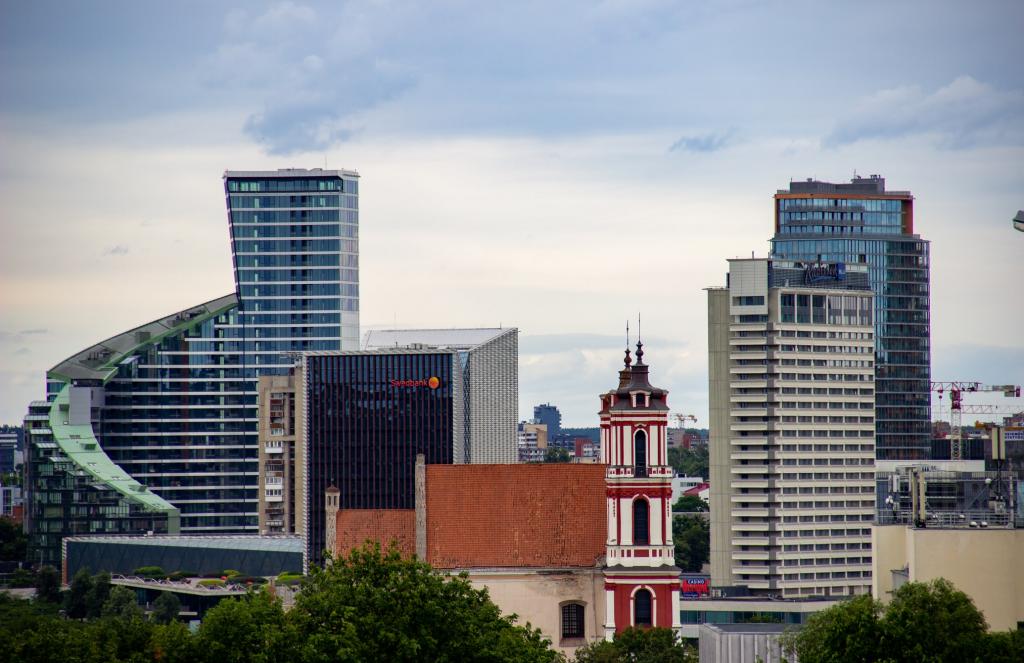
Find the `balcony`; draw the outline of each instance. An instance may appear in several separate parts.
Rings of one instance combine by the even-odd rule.
[[[265,452],[269,454],[279,454],[284,452],[284,446],[282,442],[266,442],[264,448]]]

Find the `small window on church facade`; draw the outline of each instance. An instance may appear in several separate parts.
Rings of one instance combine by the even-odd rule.
[[[565,639],[584,638],[584,605],[577,603],[569,603],[561,606],[561,637]]]
[[[640,498],[636,498],[633,502],[633,545],[645,545],[649,544],[649,505],[646,499]]]
[[[646,589],[639,589],[634,596],[634,626],[652,626],[652,597],[650,591]]]

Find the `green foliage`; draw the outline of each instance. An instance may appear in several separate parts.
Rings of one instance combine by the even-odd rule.
[[[391,661],[557,661],[558,657],[537,629],[516,624],[515,616],[503,616],[484,590],[475,589],[465,576],[449,577],[438,574],[421,561],[403,559],[394,548],[384,554],[377,545],[366,546],[322,569],[312,570],[289,615],[301,634],[305,654],[315,660],[340,659],[373,660],[386,651]]]
[[[282,573],[276,578],[277,584],[292,585],[299,583],[303,580],[304,576],[298,573]]]
[[[928,583],[906,583],[895,592],[887,607],[867,596],[857,597],[813,616],[801,630],[783,637],[784,650],[798,656],[801,663],[866,662],[883,660],[896,662],[1022,660],[1014,657],[1024,653],[1024,637],[1015,638],[1004,634],[989,634],[984,618],[968,596],[942,578]]]
[[[668,462],[676,472],[685,476],[707,478],[709,474],[709,455],[707,446],[702,446],[691,449],[668,448]]]
[[[570,462],[570,453],[565,449],[560,447],[550,446],[545,450],[544,459],[544,463],[566,463]]]
[[[225,577],[230,578],[237,576],[241,576],[242,575],[241,571],[230,569],[222,571],[221,576]]]
[[[111,590],[111,575],[107,572],[101,572],[94,577],[91,589],[86,597],[86,618],[93,618],[101,616],[103,607],[109,598]]]
[[[21,526],[8,518],[0,517],[0,561],[26,561],[27,555],[27,538],[23,532]]]
[[[168,576],[160,566],[144,566],[135,569],[134,574],[137,576],[145,578],[164,578]]]
[[[181,606],[180,601],[176,595],[170,592],[164,591],[156,599],[153,604],[152,619],[159,624],[168,624],[175,620],[178,616]]]
[[[87,617],[90,609],[90,596],[94,594],[94,580],[87,568],[81,568],[73,577],[69,592],[64,596],[64,610],[68,617],[74,619],[83,619]]]
[[[11,575],[8,583],[11,587],[22,588],[34,587],[36,582],[36,575],[29,570],[22,568],[17,568]]]
[[[136,600],[135,592],[128,587],[120,586],[114,586],[111,590],[108,599],[103,605],[101,611],[101,616],[125,619],[141,618],[143,614],[142,610]]]
[[[577,649],[575,663],[697,663],[698,657],[696,650],[691,646],[680,641],[669,628],[640,629],[630,628],[616,635],[612,641],[599,641]]]
[[[673,521],[673,538],[675,554],[675,563],[683,572],[699,572],[705,563],[709,561],[710,549],[710,524],[701,517],[693,516],[674,516]]]
[[[36,575],[35,587],[37,600],[50,603],[59,603],[61,600],[61,585],[60,578],[57,571],[54,567],[47,565],[43,565],[39,570]]]
[[[672,507],[672,511],[683,512],[705,512],[709,511],[709,506],[704,500],[697,496],[693,495],[682,495]]]
[[[211,587],[220,587],[225,586],[226,583],[218,578],[211,578],[207,579],[199,580],[197,584],[202,586]]]

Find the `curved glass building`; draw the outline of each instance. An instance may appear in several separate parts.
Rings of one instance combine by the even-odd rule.
[[[275,171],[228,171],[223,177],[232,247],[236,292],[109,338],[63,361],[47,373],[47,400],[31,403],[25,426],[31,429],[25,511],[33,560],[54,563],[60,561],[60,539],[68,535],[159,532],[193,534],[257,533],[258,446],[257,377],[286,373],[293,362],[288,353],[315,350],[335,351],[358,348],[358,173],[347,171],[287,169]]]

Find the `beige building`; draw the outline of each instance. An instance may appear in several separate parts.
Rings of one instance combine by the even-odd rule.
[[[708,289],[709,323],[711,570],[712,586],[747,586],[755,595],[838,596],[867,593],[871,586],[871,525],[874,515],[874,352],[872,298],[865,266],[808,264],[762,259],[730,259],[727,287]]]
[[[260,534],[278,534],[295,533],[296,518],[294,485],[295,479],[296,429],[294,400],[295,392],[293,375],[281,376],[261,376],[258,381],[259,423],[258,427],[259,451],[259,499],[258,522]]]

